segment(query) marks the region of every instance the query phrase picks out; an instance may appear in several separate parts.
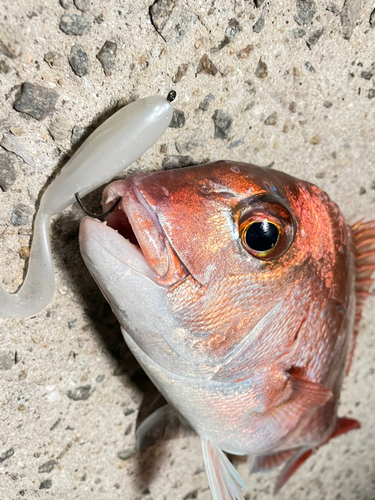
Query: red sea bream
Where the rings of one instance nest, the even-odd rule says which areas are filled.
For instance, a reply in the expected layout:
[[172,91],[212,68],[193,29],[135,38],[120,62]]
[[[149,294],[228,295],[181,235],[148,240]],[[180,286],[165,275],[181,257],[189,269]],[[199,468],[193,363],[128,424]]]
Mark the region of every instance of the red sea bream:
[[170,404],[147,419],[138,431],[138,444],[175,410],[200,436],[211,491],[215,500],[243,499],[240,489],[244,484],[224,452],[248,456],[252,470],[266,470],[284,464],[275,490],[280,488],[312,451],[331,438],[359,426],[358,421],[337,417],[338,403],[343,380],[350,367],[363,303],[370,290],[372,273],[375,269],[375,221],[349,226],[337,207],[320,188],[278,171],[237,162],[220,161],[196,167],[139,175],[108,185],[103,195],[105,210],[120,196],[121,202],[105,224],[89,218],[83,219],[80,232],[81,251],[85,262],[119,320],[126,342],[144,369]]

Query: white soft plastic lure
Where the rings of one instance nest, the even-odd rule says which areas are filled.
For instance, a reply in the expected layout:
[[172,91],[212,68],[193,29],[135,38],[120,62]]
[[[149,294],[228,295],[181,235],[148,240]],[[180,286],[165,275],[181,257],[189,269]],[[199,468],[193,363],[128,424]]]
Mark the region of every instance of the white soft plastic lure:
[[42,195],[39,209],[35,219],[33,236],[27,273],[23,284],[17,293],[9,294],[0,288],[0,316],[8,318],[28,317],[41,311],[47,306],[53,297],[55,286],[54,270],[50,244],[50,218],[75,202],[75,193],[84,196],[111,179],[140,157],[161,137],[168,127],[172,119],[173,109],[169,102],[175,98],[172,91],[166,99],[160,96],[153,96],[138,100],[126,106],[117,112],[96,129],[72,157]]

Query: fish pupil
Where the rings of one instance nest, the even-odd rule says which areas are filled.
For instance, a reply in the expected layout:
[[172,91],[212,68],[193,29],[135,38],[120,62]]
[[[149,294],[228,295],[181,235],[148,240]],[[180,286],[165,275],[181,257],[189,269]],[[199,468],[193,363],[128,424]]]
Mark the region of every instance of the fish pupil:
[[246,234],[246,243],[250,249],[259,252],[264,252],[272,249],[276,245],[279,235],[279,231],[276,225],[271,222],[264,221],[260,222],[253,222],[248,228]]

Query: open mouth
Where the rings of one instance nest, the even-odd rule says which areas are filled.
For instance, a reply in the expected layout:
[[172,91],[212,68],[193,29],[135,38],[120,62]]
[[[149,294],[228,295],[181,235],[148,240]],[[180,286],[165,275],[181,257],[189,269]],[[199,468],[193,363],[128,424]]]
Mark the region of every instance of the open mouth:
[[130,178],[124,181],[115,181],[105,188],[102,199],[103,208],[104,212],[109,209],[117,198],[122,198],[114,211],[106,219],[107,225],[119,233],[133,248],[129,248],[132,252],[137,251],[141,254],[148,266],[155,274],[155,279],[160,285],[170,286],[186,277],[186,271],[169,242],[164,232],[157,216],[135,184]]

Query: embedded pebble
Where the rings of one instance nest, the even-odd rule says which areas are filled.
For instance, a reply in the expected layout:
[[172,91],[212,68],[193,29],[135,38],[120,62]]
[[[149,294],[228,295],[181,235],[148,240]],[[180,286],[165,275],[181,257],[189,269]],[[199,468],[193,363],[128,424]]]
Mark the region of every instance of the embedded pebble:
[[31,166],[38,170],[40,170],[35,163],[33,158],[25,147],[20,144],[12,134],[8,133],[4,133],[4,134],[0,142],[1,146],[8,151],[14,153],[22,159]]
[[0,24],[0,51],[5,55],[10,58],[14,59],[20,56],[22,52],[20,39],[19,34],[13,31],[12,27],[6,24]]
[[177,151],[181,154],[192,150],[201,144],[205,143],[205,132],[201,129],[196,129],[189,133],[184,133],[176,140],[175,144]]
[[204,54],[200,60],[196,71],[197,74],[204,73],[208,75],[210,75],[215,76],[218,72],[217,68],[213,62],[209,59],[207,54]]
[[196,165],[200,164],[200,162],[195,160],[192,156],[184,155],[171,155],[169,156],[165,156],[164,160],[163,158],[162,166],[164,170],[169,170],[190,166]]
[[14,109],[27,114],[38,120],[42,120],[43,119],[54,111],[58,97],[59,97],[57,92],[48,88],[26,82],[24,82],[13,104]]
[[336,15],[336,16],[340,15],[341,11],[337,4],[332,2],[331,2],[327,5],[326,10],[328,11]]
[[371,13],[370,15],[369,22],[371,27],[375,27],[375,8],[374,8]]
[[255,33],[260,33],[260,32],[264,27],[265,23],[265,19],[263,14],[262,14],[253,26],[253,28],[252,28]]
[[229,20],[229,22],[228,26],[226,29],[224,38],[215,51],[221,50],[226,46],[232,41],[233,41],[237,34],[241,31],[242,31],[242,28],[238,22],[235,18],[233,18]]
[[254,0],[254,2],[257,8],[261,7],[261,6],[265,0]]
[[52,486],[52,480],[50,478],[41,482],[39,489],[50,489]]
[[171,128],[180,128],[184,127],[186,119],[185,118],[185,113],[182,111],[175,109],[174,108],[171,122],[169,126]]
[[306,30],[302,28],[296,28],[292,30],[292,34],[295,39],[297,39],[301,38],[306,35]]
[[2,453],[0,453],[0,463],[1,463],[7,460],[13,456],[14,454],[14,448],[11,448]]
[[61,6],[66,10],[68,10],[71,5],[72,5],[71,0],[59,0]]
[[55,52],[51,51],[50,51],[45,54],[44,59],[52,69],[53,68],[59,69],[63,67],[64,63],[64,58],[59,54]]
[[9,352],[4,351],[0,351],[0,370],[7,370],[11,369],[14,365],[15,364],[14,359],[14,354],[10,354]]
[[134,448],[130,448],[132,449],[123,450],[117,453],[117,457],[120,459],[125,461],[129,459],[135,455],[136,451]]
[[268,116],[264,122],[265,125],[270,125],[272,126],[277,124],[277,114],[278,113],[274,112],[272,114]]
[[212,118],[214,122],[214,139],[227,139],[228,137],[230,128],[233,120],[228,113],[220,109],[214,111]]
[[368,98],[371,99],[375,97],[375,88],[372,88],[368,90]]
[[31,207],[22,203],[15,205],[10,218],[10,220],[11,224],[15,226],[20,226],[29,224],[31,220],[31,216],[32,212]]
[[88,385],[82,386],[79,387],[73,390],[68,390],[67,392],[67,396],[74,401],[87,400],[92,394],[95,390],[89,383]]
[[250,55],[253,50],[254,50],[254,46],[251,44],[250,44],[245,47],[246,48],[241,49],[239,53],[237,55],[238,59],[247,59]]
[[375,190],[375,180],[373,181],[372,181],[370,185],[370,189],[371,189]]
[[323,34],[324,32],[324,28],[320,28],[322,29],[317,30],[309,36],[309,37],[306,42],[309,48],[311,49],[319,40]]
[[5,60],[1,60],[0,63],[0,73],[6,75],[4,74],[8,74],[11,70],[11,67],[9,66]]
[[238,147],[243,144],[244,144],[244,139],[242,138],[240,139],[239,139],[230,143],[228,147],[228,149],[233,149]]
[[24,246],[20,248],[19,253],[20,257],[25,260],[27,260],[29,258],[30,254],[30,247]]
[[361,5],[361,0],[345,0],[343,7],[342,7],[340,19],[341,19],[342,31],[343,37],[348,40],[349,40],[355,28],[358,17],[360,13]]
[[18,163],[14,154],[8,153],[0,154],[0,190],[6,191],[12,186],[16,179],[16,167]]
[[117,45],[115,42],[107,40],[96,56],[100,62],[106,75],[107,76],[111,75],[115,67],[115,59],[117,51]]
[[255,75],[259,78],[264,78],[268,75],[268,71],[267,64],[260,58],[258,62],[258,63],[257,67],[255,71]]
[[68,59],[71,66],[73,70],[76,75],[81,77],[87,75],[90,70],[90,64],[88,56],[85,50],[81,46],[77,45],[73,45],[71,49],[70,54]]
[[77,9],[83,12],[86,12],[90,10],[91,6],[91,0],[74,0],[74,4]]
[[151,5],[150,10],[150,14],[151,20],[156,30],[161,34],[175,6],[174,0],[157,0]]
[[324,101],[324,106],[327,108],[333,107],[331,106],[333,105],[332,102],[328,101]]
[[45,463],[40,466],[39,465],[38,472],[41,473],[50,473],[58,464],[58,462],[57,461],[52,459]]
[[172,79],[172,80],[174,83],[178,83],[186,74],[189,64],[186,63],[179,66],[176,73]]
[[296,5],[298,13],[294,16],[294,20],[300,25],[306,25],[310,24],[316,12],[317,8],[316,2],[313,0],[296,0]]
[[213,94],[211,93],[210,93],[205,96],[205,97],[201,102],[199,105],[199,109],[200,109],[203,111],[207,111],[211,102],[214,101],[215,98]]
[[64,14],[61,18],[59,27],[65,34],[70,35],[77,36],[81,36],[88,33],[91,29],[91,25],[89,21],[83,15],[71,14]]
[[366,193],[366,189],[364,187],[360,187],[359,192],[360,195],[362,195]]
[[306,61],[305,64],[305,68],[309,71],[313,73],[315,72],[315,69],[312,64],[308,61]]
[[359,77],[367,80],[371,80],[372,76],[373,78],[373,73],[372,73],[368,71],[361,71],[360,75],[359,76]]
[[85,127],[86,126],[75,125],[72,130],[71,141],[72,145],[76,147],[80,146],[89,135],[94,131],[94,127],[89,127],[91,126]]
[[64,116],[60,116],[53,120],[50,125],[48,129],[48,130],[52,137],[55,141],[59,141],[63,140],[67,138],[70,130],[70,126],[68,121],[67,120]]

